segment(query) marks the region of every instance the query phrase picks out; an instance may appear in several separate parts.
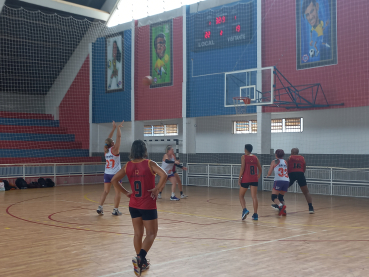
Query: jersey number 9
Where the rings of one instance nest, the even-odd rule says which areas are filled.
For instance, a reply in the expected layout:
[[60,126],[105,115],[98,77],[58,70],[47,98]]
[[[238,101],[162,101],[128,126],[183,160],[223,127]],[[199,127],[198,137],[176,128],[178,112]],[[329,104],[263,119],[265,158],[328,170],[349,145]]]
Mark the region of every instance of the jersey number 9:
[[135,197],[140,197],[142,196],[142,192],[141,181],[134,181],[134,187],[135,193]]

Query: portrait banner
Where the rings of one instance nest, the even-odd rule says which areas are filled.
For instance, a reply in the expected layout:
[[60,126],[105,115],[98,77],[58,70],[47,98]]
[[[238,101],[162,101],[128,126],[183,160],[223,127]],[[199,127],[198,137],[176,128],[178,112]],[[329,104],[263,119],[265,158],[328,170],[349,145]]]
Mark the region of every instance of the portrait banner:
[[113,34],[106,37],[106,90],[107,93],[113,92],[120,91],[124,90],[124,49],[123,32],[121,33]]
[[337,11],[336,0],[296,0],[296,37],[297,69],[304,69],[332,65],[337,64]]
[[173,69],[172,36],[172,20],[163,22],[157,23],[150,26],[150,70],[153,81],[149,88],[152,88],[170,86],[173,84]]

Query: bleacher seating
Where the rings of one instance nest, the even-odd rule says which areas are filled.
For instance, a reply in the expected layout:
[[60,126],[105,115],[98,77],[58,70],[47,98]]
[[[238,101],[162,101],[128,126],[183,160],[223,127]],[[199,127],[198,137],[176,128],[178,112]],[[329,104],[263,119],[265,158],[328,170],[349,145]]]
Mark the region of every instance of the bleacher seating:
[[42,114],[5,112],[1,110],[0,115],[0,164],[38,163],[68,163],[91,162],[102,162],[101,157],[89,157],[89,149],[82,149],[82,142],[75,140],[75,135],[68,133],[67,128],[59,127],[59,120],[54,120],[52,115]]

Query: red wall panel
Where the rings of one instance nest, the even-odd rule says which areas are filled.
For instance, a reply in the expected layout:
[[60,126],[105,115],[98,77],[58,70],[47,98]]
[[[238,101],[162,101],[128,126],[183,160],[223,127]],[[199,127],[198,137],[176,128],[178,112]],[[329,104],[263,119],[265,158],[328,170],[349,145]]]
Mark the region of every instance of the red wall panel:
[[[367,14],[369,13],[369,6],[366,1],[357,1],[337,0],[337,32],[338,64],[329,66],[300,70],[296,70],[296,31],[295,0],[281,1],[267,0],[263,0],[262,13],[263,13],[262,46],[262,67],[276,66],[293,85],[299,85],[316,83],[320,83],[330,104],[343,103],[345,105],[340,107],[350,107],[365,106],[369,105],[369,80],[368,76],[369,70],[369,53],[368,49],[369,43]],[[264,110],[269,112],[276,111],[286,111],[285,109],[265,107]]]
[[67,128],[69,134],[75,134],[75,141],[79,141],[82,142],[82,149],[89,149],[89,94],[90,90],[89,67],[89,57],[87,57],[80,70],[74,80],[68,91],[62,101],[59,107],[59,117],[60,127],[64,127]]
[[183,69],[183,47],[182,30],[183,21],[181,16],[177,18],[173,19],[173,73],[173,85],[167,87],[151,88],[142,84],[142,77],[150,75],[150,26],[136,27],[135,34],[135,120],[152,120],[159,119],[182,118],[182,91]]

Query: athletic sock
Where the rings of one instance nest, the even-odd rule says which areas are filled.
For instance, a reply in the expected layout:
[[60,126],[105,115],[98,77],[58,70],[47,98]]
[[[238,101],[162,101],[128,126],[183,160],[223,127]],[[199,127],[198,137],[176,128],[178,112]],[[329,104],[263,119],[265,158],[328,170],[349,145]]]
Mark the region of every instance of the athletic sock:
[[173,193],[172,191],[171,197],[174,197],[175,195],[174,191]]
[[281,203],[277,206],[282,207],[283,207],[283,204]]
[[308,203],[309,208],[310,208],[314,207],[312,205],[312,203]]
[[139,254],[137,255],[140,256],[142,261],[143,261],[147,258],[145,258],[147,254],[147,252],[143,249],[141,249]]
[[183,191],[180,191],[180,195],[183,195]]

